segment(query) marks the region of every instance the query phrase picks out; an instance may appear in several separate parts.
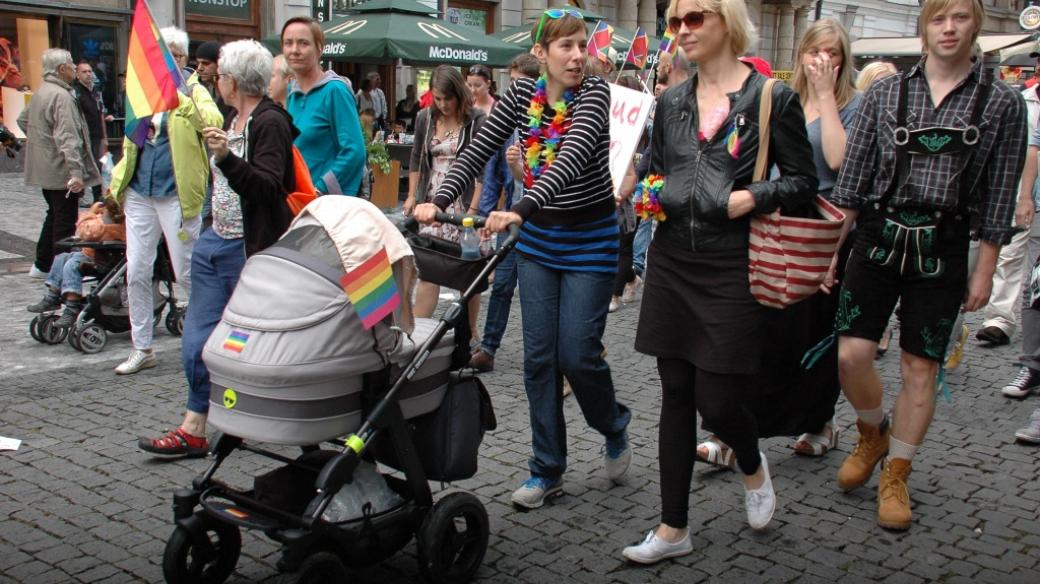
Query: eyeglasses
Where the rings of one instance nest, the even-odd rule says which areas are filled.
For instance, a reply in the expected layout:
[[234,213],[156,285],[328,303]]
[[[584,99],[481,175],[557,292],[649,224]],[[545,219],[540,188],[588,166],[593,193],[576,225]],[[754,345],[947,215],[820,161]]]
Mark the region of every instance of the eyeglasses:
[[568,9],[553,8],[544,11],[541,15],[534,39],[534,43],[537,45],[541,37],[542,31],[547,18],[554,19],[559,19],[569,15],[583,21],[584,19],[583,15],[576,10]]
[[706,15],[713,13],[710,11],[692,11],[687,13],[681,17],[675,16],[668,18],[668,27],[670,31],[677,34],[684,23],[688,30],[695,30],[701,28],[704,23]]

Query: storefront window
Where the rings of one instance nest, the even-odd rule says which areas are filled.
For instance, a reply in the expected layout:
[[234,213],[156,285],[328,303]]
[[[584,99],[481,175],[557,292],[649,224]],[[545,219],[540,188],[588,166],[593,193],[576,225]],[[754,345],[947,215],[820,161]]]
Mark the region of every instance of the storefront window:
[[[18,16],[10,17],[4,12],[0,20],[0,116],[8,127],[20,135],[14,122],[24,103],[20,90],[38,87],[42,83],[41,56],[49,45],[48,24],[46,19]],[[6,96],[8,105],[3,105]]]
[[116,95],[117,55],[116,29],[111,26],[71,23],[68,27],[68,36],[69,48],[75,62],[85,59],[90,63],[95,75],[106,108],[111,112]]

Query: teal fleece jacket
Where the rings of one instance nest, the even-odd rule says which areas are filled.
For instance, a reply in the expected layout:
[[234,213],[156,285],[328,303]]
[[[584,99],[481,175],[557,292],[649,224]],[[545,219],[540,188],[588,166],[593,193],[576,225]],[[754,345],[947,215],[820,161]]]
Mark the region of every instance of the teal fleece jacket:
[[365,146],[355,101],[347,82],[333,71],[327,71],[322,79],[305,94],[295,82],[289,88],[286,107],[300,133],[294,142],[307,164],[316,189],[322,193],[333,194],[358,195],[366,162]]

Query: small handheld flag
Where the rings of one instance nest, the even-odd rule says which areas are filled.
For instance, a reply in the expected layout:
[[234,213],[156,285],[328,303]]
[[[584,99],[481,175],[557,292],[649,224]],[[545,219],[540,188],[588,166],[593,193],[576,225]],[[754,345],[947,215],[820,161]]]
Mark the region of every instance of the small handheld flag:
[[645,31],[642,27],[638,27],[626,57],[626,63],[634,65],[638,69],[643,69],[646,64],[648,56],[648,39]]
[[361,320],[363,327],[367,330],[371,328],[400,305],[400,298],[386,249],[381,250],[342,277],[340,283]]
[[670,28],[666,28],[661,39],[659,47],[659,54],[668,54],[673,55],[677,52],[678,45],[674,34]]
[[603,60],[607,60],[607,53],[613,39],[613,27],[603,21],[599,21],[589,39],[587,46],[588,55]]
[[176,62],[166,45],[153,18],[145,0],[137,0],[132,23],[126,69],[125,109],[126,113],[125,134],[139,147],[143,146],[147,136],[150,118],[153,114],[176,109],[179,104],[178,89],[185,90],[183,77]]

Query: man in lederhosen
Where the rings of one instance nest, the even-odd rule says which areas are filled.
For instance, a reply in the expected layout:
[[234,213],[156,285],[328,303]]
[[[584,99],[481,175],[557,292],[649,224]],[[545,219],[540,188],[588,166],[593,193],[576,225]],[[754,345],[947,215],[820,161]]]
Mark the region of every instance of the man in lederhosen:
[[[971,55],[986,14],[979,0],[925,0],[919,22],[925,57],[910,71],[878,82],[865,96],[849,136],[845,157],[831,200],[848,212],[847,227],[856,224],[856,241],[841,288],[835,328],[839,345],[840,380],[846,397],[858,414],[859,441],[838,472],[838,485],[846,491],[866,484],[878,462],[884,458],[878,489],[878,523],[887,529],[908,529],[912,519],[907,483],[913,456],[924,438],[933,417],[937,379],[958,310],[975,311],[988,303],[999,248],[1011,239],[1018,183],[1024,161],[1027,129],[1024,104],[1020,94],[996,79]],[[878,341],[898,300],[900,304],[900,332],[902,387],[892,409],[892,423],[884,413],[882,382],[873,364]],[[978,263],[969,280],[968,250],[971,237],[980,239]]]

